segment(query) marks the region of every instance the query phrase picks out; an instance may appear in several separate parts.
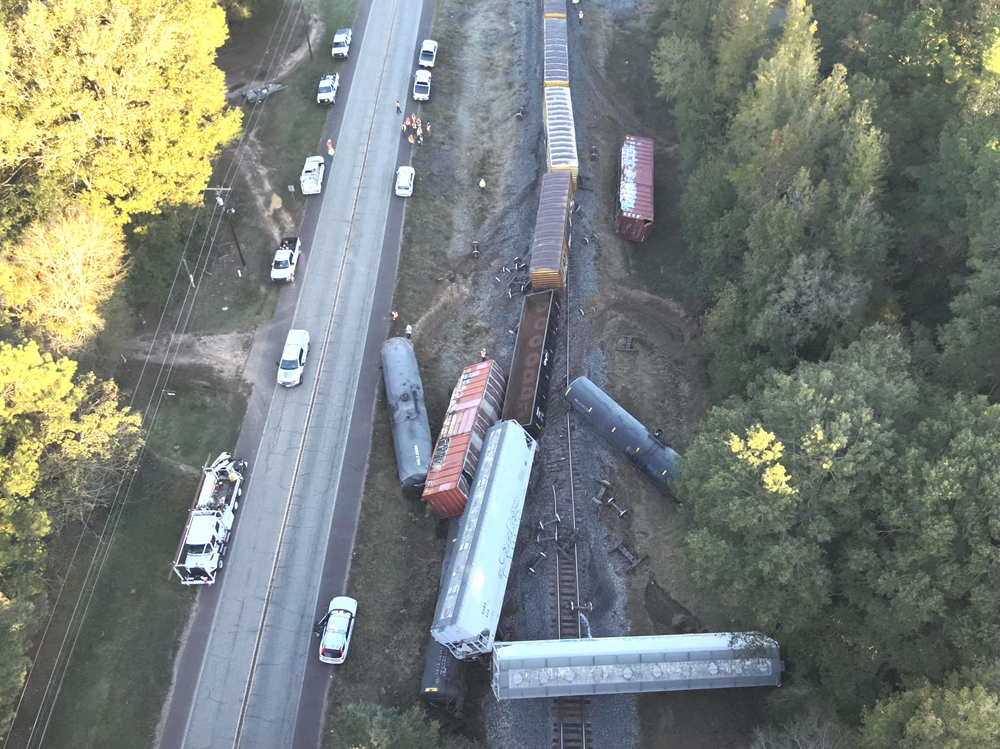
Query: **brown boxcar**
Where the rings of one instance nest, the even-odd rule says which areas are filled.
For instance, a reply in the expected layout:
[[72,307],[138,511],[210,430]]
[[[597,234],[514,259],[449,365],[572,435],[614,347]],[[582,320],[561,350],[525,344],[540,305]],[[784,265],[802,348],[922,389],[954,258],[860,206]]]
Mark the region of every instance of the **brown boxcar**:
[[545,422],[556,336],[558,330],[560,309],[553,290],[530,294],[524,297],[502,416],[503,421],[514,420],[531,435],[538,440]]
[[532,288],[537,290],[565,288],[568,252],[571,240],[570,228],[572,185],[570,172],[546,172],[542,178],[529,267]]
[[544,119],[546,138],[547,163],[549,171],[568,171],[571,175],[573,188],[575,189],[579,169],[572,101],[569,87],[553,86],[544,89]]
[[629,135],[625,139],[621,152],[619,188],[614,227],[617,234],[627,240],[637,242],[644,242],[648,237],[652,227],[654,215],[653,197],[654,191],[654,145],[652,140]]
[[566,0],[542,0],[543,6],[543,18],[566,18]]
[[566,18],[544,18],[543,23],[543,49],[544,47],[543,83],[544,87],[555,86],[569,86],[569,72],[567,26]]
[[422,498],[432,512],[439,517],[446,518],[461,515],[464,511],[486,432],[500,416],[507,379],[500,366],[493,359],[464,368],[452,395],[440,434],[432,453]]

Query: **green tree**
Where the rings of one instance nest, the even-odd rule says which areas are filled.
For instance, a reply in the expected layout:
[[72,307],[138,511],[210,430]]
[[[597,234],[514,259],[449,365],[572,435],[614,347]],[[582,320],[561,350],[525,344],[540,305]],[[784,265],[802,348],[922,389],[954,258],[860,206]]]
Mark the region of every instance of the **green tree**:
[[426,715],[418,706],[401,713],[398,708],[369,703],[351,703],[337,712],[332,723],[332,746],[342,749],[438,749],[440,725],[437,721],[427,719]]
[[898,333],[877,325],[824,364],[801,363],[790,375],[772,371],[751,389],[750,396],[714,409],[684,457],[678,491],[685,502],[682,513],[687,529],[684,543],[692,582],[733,613],[736,627],[762,628],[791,650],[806,673],[821,677],[824,689],[850,711],[877,696],[882,683],[903,675],[940,677],[970,656],[991,654],[1000,635],[995,592],[1000,585],[1000,512],[995,499],[1000,493],[1000,409],[981,398],[948,398],[916,381],[910,373],[908,352]]
[[23,684],[30,662],[26,654],[30,646],[31,635],[37,625],[37,614],[35,604],[24,599],[10,600],[0,588],[0,724],[6,729],[12,721],[17,698]]
[[80,205],[73,205],[44,221],[36,221],[23,232],[17,241],[6,245],[0,255],[0,300],[25,328],[26,332],[40,336],[56,351],[66,353],[77,350],[103,328],[104,322],[99,311],[100,306],[109,299],[126,272],[124,237],[121,229],[104,215]]
[[863,749],[909,749],[914,746],[923,749],[976,749],[1000,746],[1000,701],[997,686],[1000,675],[1000,663],[994,662],[992,666],[971,668],[949,676],[941,686],[935,686],[925,679],[864,711],[862,737]]
[[224,11],[212,0],[56,0],[52,2],[3,0],[0,10],[0,70],[6,85],[0,88],[0,230],[22,225],[30,218],[49,215],[67,191],[84,194],[96,205],[109,206],[125,221],[131,213],[157,211],[163,205],[197,201],[211,171],[211,158],[240,131],[240,111],[226,109],[224,74],[214,65],[215,51],[227,37]]

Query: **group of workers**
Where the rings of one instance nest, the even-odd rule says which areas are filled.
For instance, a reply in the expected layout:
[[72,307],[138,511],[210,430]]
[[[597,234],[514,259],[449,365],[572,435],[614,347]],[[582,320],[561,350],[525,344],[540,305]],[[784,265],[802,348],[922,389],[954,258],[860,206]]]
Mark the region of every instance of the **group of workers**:
[[414,113],[404,119],[402,126],[402,133],[406,136],[408,141],[411,145],[418,144],[423,145],[423,138],[425,131],[429,136],[430,130],[430,125],[428,122],[425,127],[420,118]]

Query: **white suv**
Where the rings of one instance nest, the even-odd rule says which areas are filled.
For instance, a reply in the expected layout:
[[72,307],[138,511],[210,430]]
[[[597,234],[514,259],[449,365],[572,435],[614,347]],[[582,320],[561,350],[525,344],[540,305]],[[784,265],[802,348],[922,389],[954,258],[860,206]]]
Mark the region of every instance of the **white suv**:
[[320,620],[322,635],[319,650],[319,658],[323,663],[334,664],[341,664],[345,662],[354,628],[358,605],[355,599],[341,595],[331,600],[326,616]]
[[286,387],[293,387],[302,383],[304,368],[310,350],[310,336],[307,330],[291,329],[287,335],[281,358],[278,364],[277,384]]
[[338,29],[334,35],[331,52],[333,58],[348,58],[350,47],[352,40],[352,30],[348,28],[346,29]]
[[397,169],[395,185],[395,196],[406,197],[412,196],[415,179],[415,170],[409,166],[401,166]]

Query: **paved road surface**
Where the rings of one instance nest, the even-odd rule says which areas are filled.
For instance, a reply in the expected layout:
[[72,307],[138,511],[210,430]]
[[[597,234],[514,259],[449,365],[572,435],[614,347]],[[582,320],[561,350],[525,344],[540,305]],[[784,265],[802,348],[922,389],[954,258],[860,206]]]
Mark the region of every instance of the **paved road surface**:
[[[419,32],[427,29],[429,14],[417,0],[367,0],[358,11],[351,60],[341,69],[344,86],[331,124],[338,155],[327,173],[323,197],[311,197],[301,232],[306,255],[305,274],[300,270],[295,291],[286,288],[273,321],[259,329],[246,371],[255,384],[236,454],[251,459],[250,476],[241,504],[233,542],[219,584],[201,591],[188,638],[178,657],[174,685],[162,727],[160,746],[196,749],[318,746],[328,686],[336,670],[318,663],[311,625],[330,598],[345,591],[369,445],[378,363],[395,276],[403,202],[390,194],[396,164],[408,161],[408,146],[402,147],[394,100],[406,101]],[[288,327],[309,329],[313,343],[302,387],[275,390],[275,363]]]

